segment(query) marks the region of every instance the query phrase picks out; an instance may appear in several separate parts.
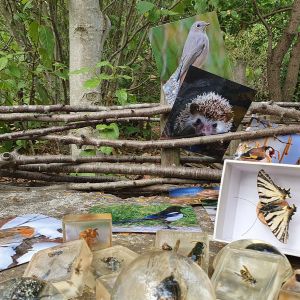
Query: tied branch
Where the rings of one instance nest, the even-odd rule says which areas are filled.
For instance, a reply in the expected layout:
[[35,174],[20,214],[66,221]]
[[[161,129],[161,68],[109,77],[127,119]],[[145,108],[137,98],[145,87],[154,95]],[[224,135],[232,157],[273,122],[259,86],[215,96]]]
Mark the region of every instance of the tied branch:
[[88,113],[66,114],[62,115],[58,114],[48,115],[37,114],[27,113],[29,114],[20,113],[4,114],[0,115],[0,121],[30,121],[53,122],[70,122],[96,120],[101,120],[111,118],[116,119],[128,117],[147,117],[159,114],[167,113],[171,110],[169,106],[165,105],[166,106],[160,106],[147,108],[133,109],[135,108],[129,109],[118,110],[95,112]]
[[253,131],[246,131],[233,132],[209,136],[203,136],[190,138],[174,139],[168,140],[146,141],[120,140],[114,140],[89,138],[84,136],[79,137],[71,136],[64,136],[50,135],[39,137],[39,139],[60,142],[66,144],[75,144],[79,146],[89,145],[98,147],[103,146],[108,146],[116,148],[124,148],[122,147],[144,150],[144,149],[169,148],[174,148],[205,144],[209,144],[219,142],[221,143],[239,139],[244,140],[248,140],[258,138],[269,137],[279,135],[300,133],[300,125],[293,125],[289,126],[281,126],[276,128],[264,129]]
[[[147,107],[138,107],[135,105],[131,108],[128,106],[116,106],[115,108],[97,112],[93,112],[94,106],[90,106],[90,111],[83,109],[86,113],[80,113],[68,114],[49,114],[52,112],[59,111],[56,105],[52,106],[24,106],[0,107],[0,114],[1,112],[1,108],[7,113],[3,113],[0,116],[0,121],[24,121],[59,122],[68,122],[66,123],[74,122],[100,120],[124,120],[130,118],[141,118],[149,117],[160,114],[166,114],[171,111],[171,107],[167,105],[161,105],[141,104]],[[257,112],[261,112],[265,114],[283,115],[298,120],[300,119],[300,112],[294,109],[288,108],[289,107],[300,107],[295,103],[284,103],[280,102],[276,104],[272,102],[253,102],[250,108],[250,112],[253,112],[254,108]],[[68,106],[59,106],[63,108]],[[64,110],[60,110],[61,112],[65,112]],[[24,107],[24,110],[20,109]],[[36,112],[38,113],[31,113]]]
[[5,106],[0,106],[0,113],[40,113],[63,112],[93,112],[108,111],[117,110],[132,109],[147,108],[156,107],[160,104],[150,103],[145,103],[143,104],[133,104],[125,106],[107,106],[85,105],[63,105],[59,104],[55,105],[27,105]]
[[181,184],[196,184],[200,182],[197,180],[180,179],[174,178],[154,178],[152,179],[148,179],[121,181],[118,182],[100,183],[74,184],[71,184],[67,186],[71,189],[86,191],[109,190],[120,189],[124,189],[133,187],[134,188],[152,186],[160,184],[170,184],[174,185]]
[[[100,155],[89,157],[75,157],[67,155],[57,155],[37,156],[39,155],[32,156],[28,156],[18,155],[14,153],[4,152],[0,157],[0,166],[5,164],[11,166],[33,164],[48,164],[52,163],[73,164],[89,163],[102,162],[108,162],[121,163],[125,162],[142,163],[160,163],[161,161],[160,156],[146,156],[124,155],[111,156],[109,155]],[[180,158],[181,163],[206,163],[219,162],[215,159],[210,157],[191,157],[188,156]]]
[[114,182],[119,181],[123,178],[114,176],[99,176],[95,177],[89,176],[73,176],[54,174],[36,172],[16,170],[6,169],[0,169],[0,177],[18,178],[30,180],[50,182],[77,183],[91,183]]
[[104,173],[135,175],[146,175],[168,177],[174,178],[195,179],[208,179],[214,181],[220,180],[221,176],[221,171],[213,169],[205,168],[195,169],[183,167],[161,167],[156,165],[152,166],[143,166],[132,164],[124,164],[102,163],[95,164],[97,165],[83,164],[74,166],[57,164],[49,165],[34,165],[18,166],[17,170],[27,171],[32,172],[44,172],[67,173],[75,172],[78,173]]

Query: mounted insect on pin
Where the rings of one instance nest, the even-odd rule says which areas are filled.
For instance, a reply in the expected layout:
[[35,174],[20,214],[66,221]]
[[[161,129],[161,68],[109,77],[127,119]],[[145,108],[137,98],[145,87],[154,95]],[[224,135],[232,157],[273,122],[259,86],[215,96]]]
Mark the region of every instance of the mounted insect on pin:
[[257,206],[257,211],[258,217],[262,223],[266,224],[270,229],[274,235],[279,241],[283,243],[287,243],[289,234],[288,232],[289,228],[289,222],[291,221],[292,217],[296,211],[296,207],[294,204],[290,206],[286,199],[291,197],[290,193],[290,189],[286,189],[282,188],[275,184],[269,175],[262,169],[258,172],[257,181],[257,187],[259,198],[259,202]]
[[251,286],[255,286],[257,282],[257,280],[253,277],[248,269],[244,264],[243,267],[240,271],[240,273],[235,272],[233,272],[237,275],[242,278],[243,281]]

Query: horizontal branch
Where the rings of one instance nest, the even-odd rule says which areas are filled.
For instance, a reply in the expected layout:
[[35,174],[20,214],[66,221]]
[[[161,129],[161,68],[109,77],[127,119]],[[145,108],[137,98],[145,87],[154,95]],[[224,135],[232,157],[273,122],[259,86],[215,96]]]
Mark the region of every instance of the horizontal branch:
[[[266,19],[271,17],[276,14],[284,12],[288,12],[293,8],[290,6],[286,7],[283,7],[272,12],[264,15],[262,15],[262,18]],[[259,18],[257,19],[256,19],[250,22],[247,22],[248,25],[251,25],[256,23],[261,19]]]
[[160,114],[168,113],[170,110],[170,106],[167,105],[163,106],[159,106],[147,108],[133,109],[114,110],[97,112],[86,113],[62,114],[50,114],[46,115],[40,114],[34,114],[30,113],[26,114],[22,113],[18,113],[4,114],[0,115],[0,121],[30,121],[53,122],[69,122],[97,120],[101,120],[111,118],[117,119],[121,118],[130,117],[147,117],[155,115]]
[[62,112],[93,112],[106,111],[119,110],[130,109],[145,108],[156,107],[160,105],[159,103],[144,103],[139,104],[133,104],[125,106],[103,106],[81,105],[59,105],[61,104],[55,105],[28,105],[6,106],[0,106],[0,113],[39,113]]
[[298,121],[300,120],[300,111],[295,109],[296,108],[284,108],[279,106],[274,103],[270,105],[269,104],[261,103],[257,103],[253,102],[250,108],[250,113],[258,113],[279,116],[283,118],[290,118],[294,119]]
[[69,130],[92,126],[93,127],[101,123],[109,123],[117,121],[119,122],[144,121],[159,122],[160,120],[159,118],[139,117],[128,117],[126,118],[114,119],[110,119],[102,120],[81,122],[72,124],[67,124],[63,126],[56,126],[44,128],[24,130],[8,133],[0,134],[0,141],[12,140],[10,141],[21,139],[26,137],[33,138],[40,136],[47,135],[51,133],[63,132]]
[[152,179],[147,179],[128,181],[111,182],[105,183],[97,183],[75,184],[70,184],[68,187],[71,189],[79,190],[84,191],[108,190],[117,189],[121,189],[135,187],[141,187],[150,186],[158,184],[196,184],[200,181],[183,179],[169,178],[154,178]]
[[90,183],[109,182],[118,181],[122,179],[122,178],[115,177],[111,176],[99,176],[95,177],[89,176],[73,176],[53,174],[48,174],[37,172],[14,170],[7,170],[1,169],[0,172],[0,177],[20,178],[29,180],[33,180],[51,182],[61,182],[84,183]]
[[[156,106],[143,108],[126,108],[115,110],[111,110],[96,112],[85,113],[63,114],[48,114],[16,113],[9,113],[0,115],[0,121],[30,121],[53,122],[72,122],[100,120],[114,119],[116,121],[121,119],[125,120],[129,117],[148,117],[159,114],[164,114],[170,112],[171,107],[167,105],[160,106]],[[260,112],[265,114],[269,114],[290,117],[298,120],[300,116],[300,112],[294,109],[287,108],[283,108],[273,103],[263,102],[262,103],[254,102],[251,106],[249,112]]]
[[[65,155],[55,155],[37,156],[39,155],[31,156],[15,155],[14,153],[4,152],[0,157],[0,164],[7,164],[11,166],[15,165],[38,164],[61,163],[70,163],[75,164],[84,163],[107,162],[111,162],[120,163],[124,162],[143,163],[161,163],[161,156],[147,156],[125,155],[113,155],[115,156],[99,154],[96,156],[80,157],[76,157]],[[180,158],[181,163],[207,163],[218,162],[222,161],[209,157],[194,157],[186,156]]]
[[124,147],[137,149],[162,148],[172,148],[185,147],[194,145],[207,144],[219,142],[223,143],[224,142],[238,139],[247,140],[278,135],[300,133],[300,125],[292,125],[290,126],[280,126],[276,128],[270,128],[253,131],[247,131],[231,132],[222,134],[189,138],[173,139],[168,140],[148,141],[120,140],[115,140],[88,138],[84,136],[79,137],[71,136],[63,136],[49,135],[38,138],[40,139],[61,142],[65,144],[75,144],[80,146],[89,145],[100,147],[101,146],[110,146],[116,148],[122,148]]
[[[300,107],[300,102],[266,102],[266,104],[275,104],[281,107]],[[263,103],[265,102],[260,102]]]
[[[142,175],[146,175],[181,178],[202,179],[219,180],[221,176],[221,171],[207,168],[199,168],[171,167],[163,167],[155,165],[148,166],[150,165],[145,166],[130,164],[123,164],[101,163],[96,164],[84,164],[73,166],[56,164],[54,165],[49,164],[39,165],[32,165],[18,166],[18,169],[23,171],[44,172],[67,173],[75,172],[78,173],[88,173],[121,174]],[[5,166],[1,167],[4,168]]]
[[[59,104],[55,105],[27,105],[5,106],[0,106],[0,113],[44,113],[48,114],[54,112],[67,112],[65,113],[72,112],[110,112],[116,110],[138,109],[160,107],[160,103],[142,103],[140,104],[134,104],[123,106],[110,106],[76,105],[63,105]],[[277,105],[284,107],[300,107],[300,102],[275,102]],[[270,104],[275,103],[273,102],[259,102],[262,104]],[[253,103],[257,104],[258,102]],[[169,109],[171,110],[171,106]]]

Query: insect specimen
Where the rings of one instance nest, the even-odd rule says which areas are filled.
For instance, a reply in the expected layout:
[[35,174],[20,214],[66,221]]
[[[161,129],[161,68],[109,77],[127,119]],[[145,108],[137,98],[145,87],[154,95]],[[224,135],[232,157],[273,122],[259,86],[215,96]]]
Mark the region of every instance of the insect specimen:
[[169,251],[171,251],[173,249],[170,245],[165,242],[162,246],[162,250]]
[[181,300],[181,291],[179,283],[175,279],[173,275],[167,277],[159,283],[159,284],[156,288],[155,294],[156,300]]
[[296,211],[296,205],[291,206],[287,203],[286,199],[291,197],[290,193],[290,189],[286,189],[282,188],[275,184],[269,175],[262,169],[258,172],[257,181],[257,186],[259,198],[258,211],[259,215],[262,214],[263,218],[270,229],[274,235],[279,241],[283,243],[287,243],[288,239],[289,222],[291,221],[292,217]]
[[243,267],[240,271],[240,273],[235,272],[235,274],[242,278],[242,280],[246,283],[247,283],[252,286],[256,285],[257,281],[251,274],[247,267],[244,264]]
[[87,243],[90,248],[94,244],[96,239],[99,235],[97,231],[98,230],[97,228],[93,229],[92,228],[88,228],[83,231],[80,232],[79,237],[84,239]]
[[58,256],[62,254],[64,252],[61,250],[56,250],[58,251],[54,251],[50,253],[48,253],[48,256],[51,257]]
[[80,259],[80,260],[76,266],[74,270],[75,270],[75,274],[78,275],[80,275],[82,272],[83,271],[81,261],[82,263],[82,259]]
[[205,245],[203,242],[197,242],[193,248],[188,255],[192,260],[200,265],[202,264],[202,259],[204,255],[204,251]]
[[123,260],[121,261],[119,260],[115,257],[107,257],[100,260],[103,261],[106,265],[106,267],[114,272],[120,269],[121,265],[123,261]]
[[33,278],[22,278],[20,282],[16,285],[10,299],[12,300],[31,299],[39,299],[39,294],[42,290],[44,287],[46,283],[43,281],[38,280]]

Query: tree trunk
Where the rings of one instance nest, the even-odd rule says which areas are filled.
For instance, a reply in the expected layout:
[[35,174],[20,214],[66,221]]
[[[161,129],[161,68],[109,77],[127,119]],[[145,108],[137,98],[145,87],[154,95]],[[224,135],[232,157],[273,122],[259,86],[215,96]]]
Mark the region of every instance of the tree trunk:
[[283,89],[283,99],[286,101],[291,101],[295,92],[295,91],[297,84],[298,77],[300,65],[300,33],[298,33],[298,37],[296,42],[291,51],[290,60],[288,66],[287,75],[285,81],[285,83]]
[[[109,30],[110,24],[107,19],[100,10],[99,1],[97,0],[69,0],[69,28],[70,50],[70,71],[78,70],[84,67],[94,67],[101,59],[103,44]],[[70,75],[70,105],[85,105],[94,104],[101,105],[101,100],[100,87],[93,89],[85,89],[83,85],[85,81],[96,75],[96,74],[91,71],[90,72],[83,74]],[[91,131],[87,132],[86,129],[82,129],[76,134],[92,135]],[[78,151],[72,150],[73,154]]]
[[[270,94],[271,100],[278,101],[288,101],[291,99],[283,97],[288,91],[283,91],[281,81],[280,73],[282,66],[283,59],[290,48],[298,31],[298,27],[300,23],[300,0],[294,0],[290,18],[289,22],[287,26],[275,47],[271,50],[268,56],[267,73],[268,87]],[[290,80],[287,78],[294,77],[293,71],[298,73],[299,67],[297,71],[296,68],[291,68],[289,66],[287,75],[286,80]],[[288,86],[289,92],[294,89],[290,86]],[[295,46],[297,48],[297,42]]]

